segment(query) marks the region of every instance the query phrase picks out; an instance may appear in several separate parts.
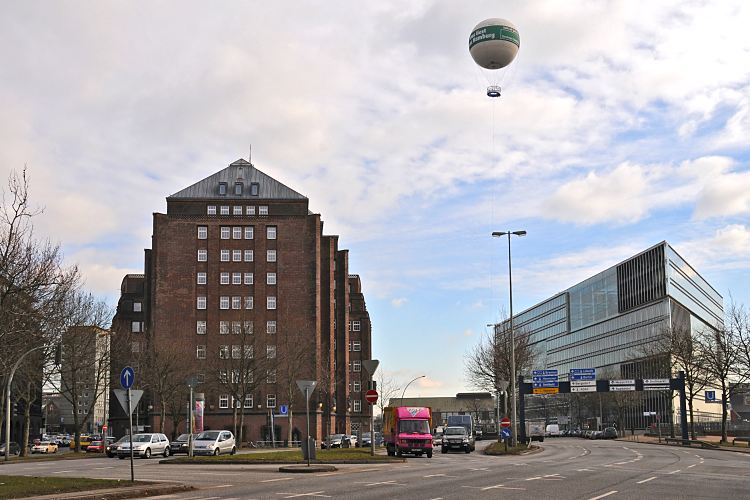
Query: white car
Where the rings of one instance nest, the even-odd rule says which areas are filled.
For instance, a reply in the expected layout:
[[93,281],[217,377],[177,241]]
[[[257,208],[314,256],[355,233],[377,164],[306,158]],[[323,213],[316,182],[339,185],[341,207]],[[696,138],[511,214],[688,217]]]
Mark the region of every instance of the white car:
[[50,441],[42,441],[41,443],[35,444],[31,447],[31,453],[56,453],[58,450],[58,445]]
[[217,431],[205,431],[199,434],[194,438],[193,447],[193,453],[196,455],[212,455],[217,456],[223,453],[228,453],[234,455],[236,451],[235,439],[231,431],[225,430]]
[[[132,436],[133,455],[147,459],[154,455],[162,455],[167,458],[170,453],[170,444],[166,435],[159,433],[141,433]],[[125,441],[118,447],[117,452],[118,458],[123,459],[131,455],[131,443]]]

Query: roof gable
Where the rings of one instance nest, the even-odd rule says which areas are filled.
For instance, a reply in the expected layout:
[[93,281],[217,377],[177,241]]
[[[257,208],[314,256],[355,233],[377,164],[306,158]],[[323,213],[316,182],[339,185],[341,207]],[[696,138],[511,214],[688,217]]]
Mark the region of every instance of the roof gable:
[[[185,199],[216,198],[237,199],[306,200],[307,198],[257,169],[250,163],[243,159],[239,159],[223,169],[186,188],[171,195],[168,199],[180,198]],[[243,187],[241,195],[235,195],[234,188],[236,182],[241,182]],[[227,187],[226,195],[219,195],[219,183],[226,183]],[[251,184],[258,184],[258,195],[251,195]]]

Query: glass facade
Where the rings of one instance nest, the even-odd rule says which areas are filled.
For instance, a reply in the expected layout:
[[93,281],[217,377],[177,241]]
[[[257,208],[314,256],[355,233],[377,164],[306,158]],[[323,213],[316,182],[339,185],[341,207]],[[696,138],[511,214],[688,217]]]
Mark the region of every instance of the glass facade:
[[695,315],[699,319],[709,325],[716,327],[723,326],[723,297],[710,285],[670,246],[666,244],[667,250],[667,293]]

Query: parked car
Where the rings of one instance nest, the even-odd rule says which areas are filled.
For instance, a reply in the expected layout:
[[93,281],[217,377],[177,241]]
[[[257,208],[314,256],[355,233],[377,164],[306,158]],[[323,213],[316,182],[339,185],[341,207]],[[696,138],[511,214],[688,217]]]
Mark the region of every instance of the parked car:
[[362,434],[362,441],[361,446],[364,447],[370,447],[372,443],[372,435],[370,432],[366,432]]
[[231,431],[226,430],[216,431],[205,431],[197,435],[194,442],[193,451],[195,455],[212,455],[217,456],[223,453],[236,454],[236,448],[235,439]]
[[[80,437],[80,446],[81,450],[86,450],[87,446],[95,439],[92,435],[81,434]],[[76,445],[75,437],[70,439],[69,444],[70,449],[75,449]]]
[[[175,439],[175,440],[171,442],[170,450],[170,454],[175,455],[173,454],[183,453],[188,454],[189,450],[189,444],[188,440],[190,435],[188,434],[182,434]],[[192,438],[195,439],[196,435]]]
[[603,431],[597,431],[599,430],[595,431],[591,431],[591,433],[589,437],[589,439],[595,440],[596,439],[600,439],[603,433]]
[[616,428],[614,427],[606,427],[602,433],[603,434],[599,437],[602,439],[615,439],[618,437],[618,433]]
[[168,458],[170,451],[170,444],[166,435],[159,433],[142,433],[133,435],[132,443],[126,441],[119,446],[117,450],[117,454],[118,458],[123,459],[130,455],[131,446],[135,456],[141,457],[147,459],[154,455],[162,455]]
[[95,440],[97,441],[92,441],[87,447],[86,451],[88,452],[86,453],[103,453],[105,450],[105,446],[104,442],[100,440]]
[[111,442],[106,445],[105,451],[108,457],[112,458],[117,456],[117,451],[119,446],[124,443],[128,442],[129,436],[125,435],[115,442]]
[[357,447],[358,445],[358,437],[355,435],[345,435],[346,437],[349,441],[349,447]]
[[[14,442],[10,442],[8,447],[9,453],[9,454],[14,455],[19,455],[20,453],[20,447],[18,443]],[[0,444],[0,455],[5,455],[6,451],[6,443],[4,442]]]
[[436,448],[442,446],[442,440],[444,432],[444,428],[442,426],[438,426],[433,433],[433,448]]
[[455,449],[463,451],[466,453],[470,453],[473,449],[470,441],[470,437],[465,427],[459,426],[449,426],[445,428],[441,445],[441,452],[446,453],[450,450]]
[[31,448],[31,453],[56,453],[58,450],[58,445],[50,441],[42,441],[37,444],[34,444]]
[[545,432],[545,436],[548,437],[560,437],[561,433],[560,434],[560,429],[558,424],[548,424],[546,427]]
[[321,443],[321,447],[324,448],[330,447],[331,448],[338,448],[347,447],[350,445],[350,441],[346,439],[344,434],[333,434],[328,436],[326,440]]

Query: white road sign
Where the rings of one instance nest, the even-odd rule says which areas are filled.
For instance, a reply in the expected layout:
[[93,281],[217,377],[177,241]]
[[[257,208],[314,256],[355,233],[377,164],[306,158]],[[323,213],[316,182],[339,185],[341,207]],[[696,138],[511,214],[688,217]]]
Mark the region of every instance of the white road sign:
[[571,380],[570,383],[571,388],[574,387],[595,386],[596,386],[596,380]]
[[630,386],[628,385],[617,385],[613,386],[610,386],[609,390],[612,391],[618,392],[619,391],[635,391],[635,385]]
[[571,389],[570,387],[572,393],[585,392],[596,392],[596,387],[597,386],[594,385],[590,386],[571,386]]
[[633,379],[621,379],[617,380],[610,380],[609,382],[610,386],[617,385],[635,385],[635,380]]

